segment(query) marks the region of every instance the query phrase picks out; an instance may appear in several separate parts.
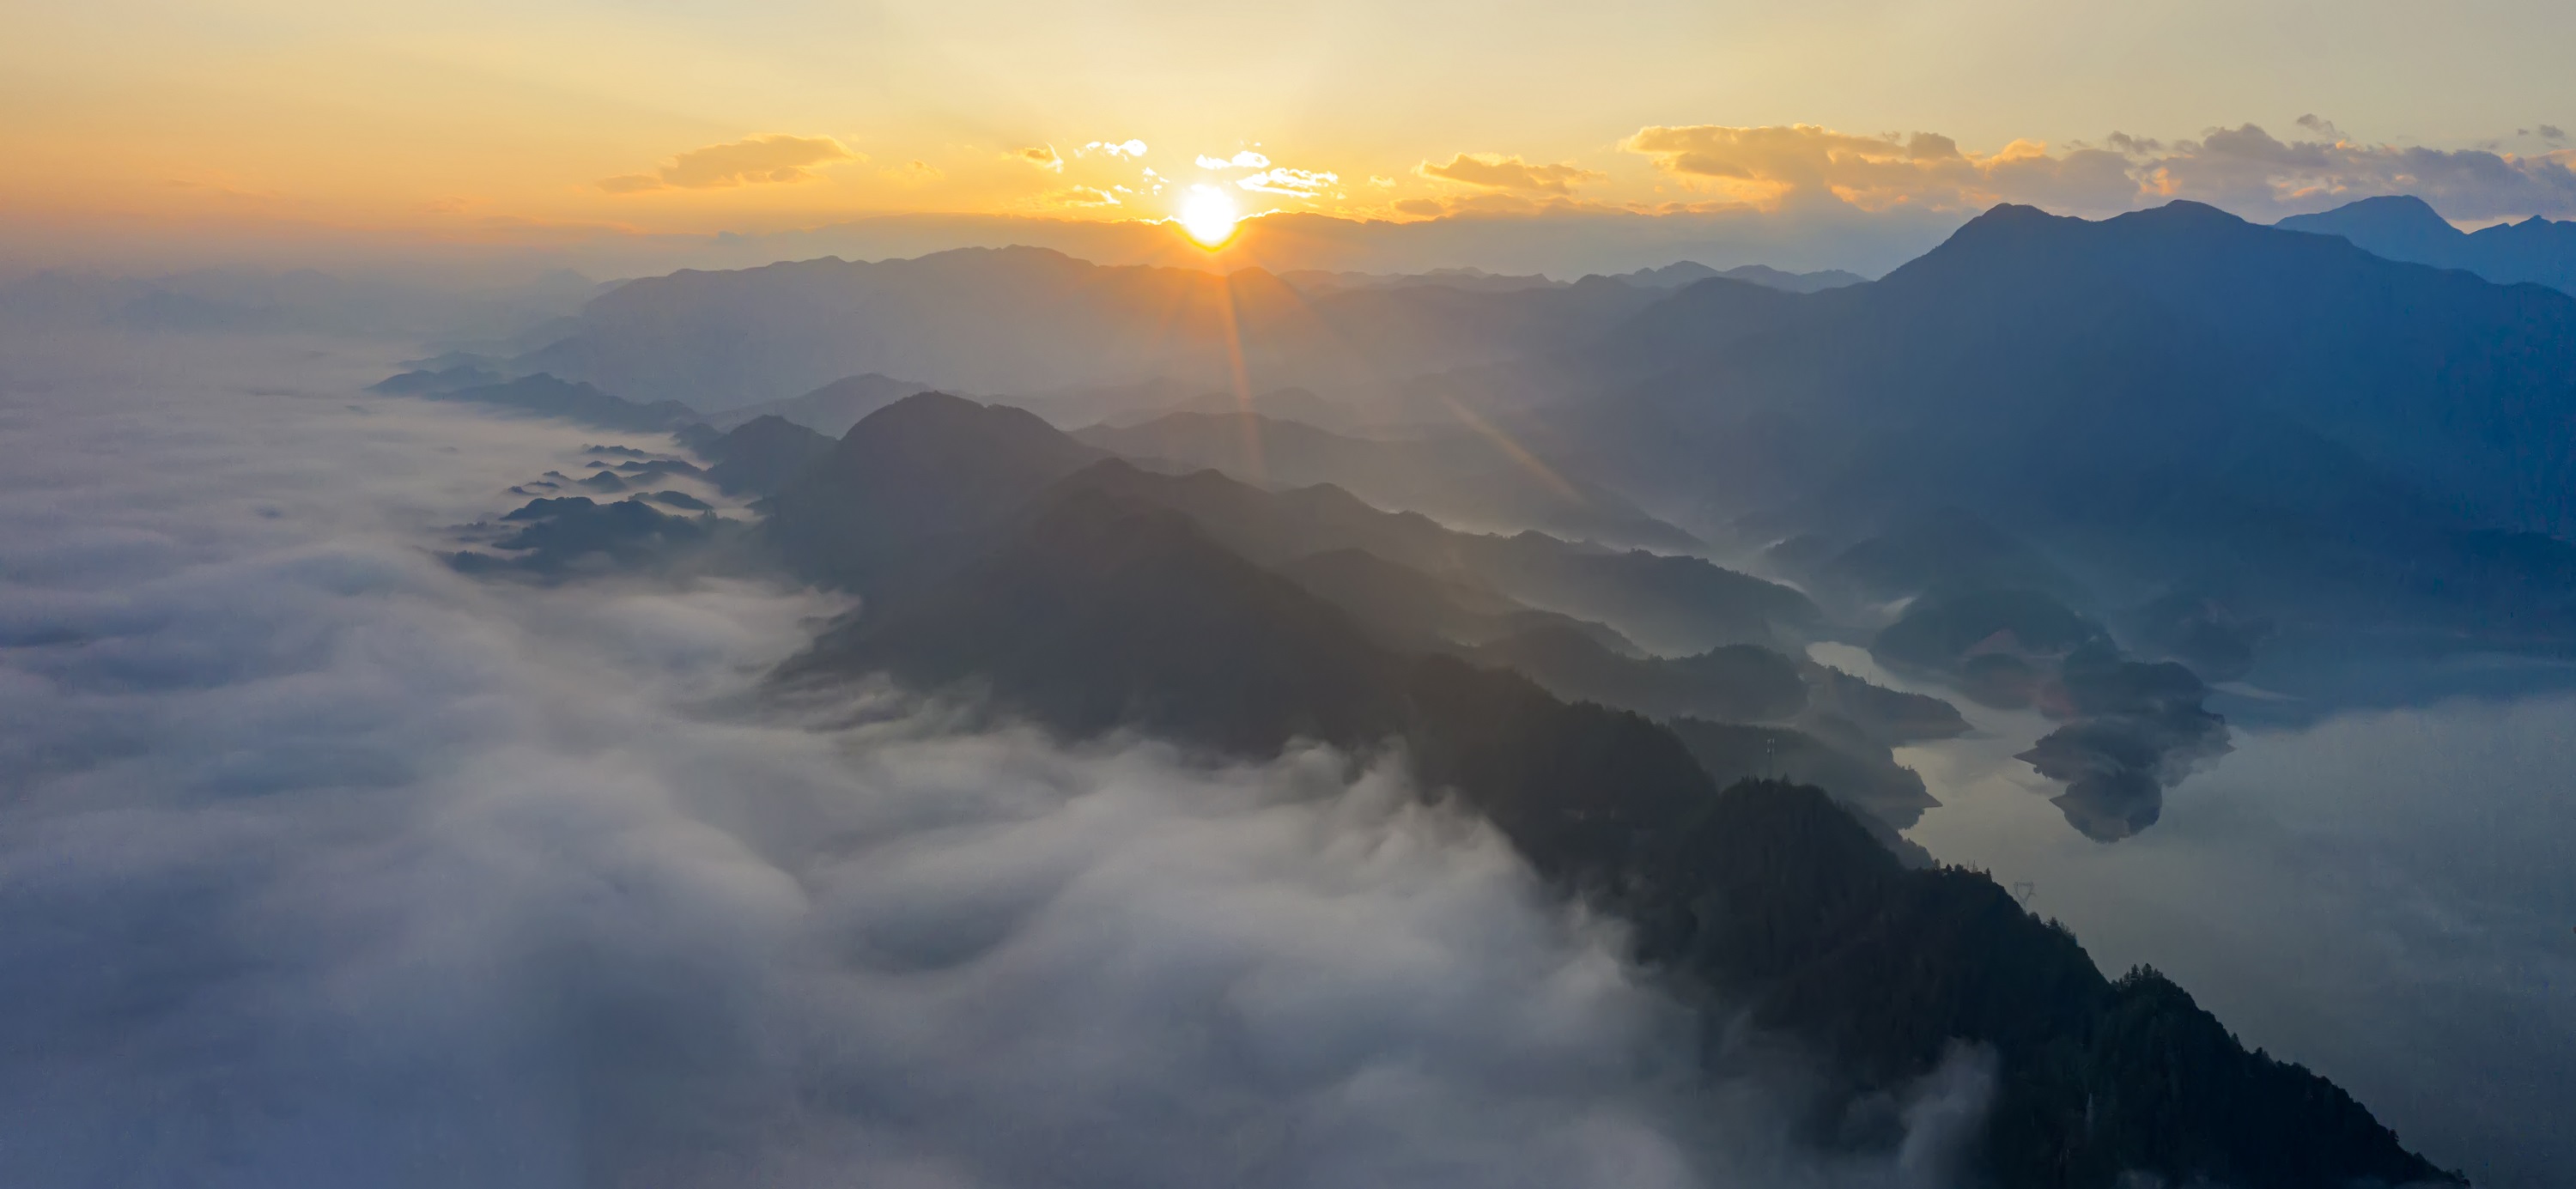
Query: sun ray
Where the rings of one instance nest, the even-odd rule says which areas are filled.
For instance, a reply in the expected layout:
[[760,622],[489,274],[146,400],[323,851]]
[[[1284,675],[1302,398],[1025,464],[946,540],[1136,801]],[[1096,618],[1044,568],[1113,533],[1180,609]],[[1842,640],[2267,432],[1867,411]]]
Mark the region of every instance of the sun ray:
[[1588,503],[1571,484],[1497,425],[1471,411],[1451,393],[1439,392],[1438,397],[1462,423],[1493,445],[1508,458],[1530,473],[1551,491],[1575,505],[1582,506]]

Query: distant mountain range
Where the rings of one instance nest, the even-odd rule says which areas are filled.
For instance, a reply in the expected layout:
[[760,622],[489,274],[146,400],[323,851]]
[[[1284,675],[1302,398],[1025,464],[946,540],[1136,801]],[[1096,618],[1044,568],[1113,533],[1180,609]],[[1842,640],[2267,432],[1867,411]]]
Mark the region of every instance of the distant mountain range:
[[722,410],[708,415],[707,423],[724,431],[763,416],[773,415],[836,438],[865,416],[908,396],[931,389],[934,385],[896,379],[873,372],[839,379],[798,396]]
[[1534,459],[1514,456],[1483,439],[1465,435],[1387,441],[1349,437],[1295,421],[1233,412],[1178,412],[1132,427],[1097,426],[1077,432],[1081,439],[1149,465],[1216,468],[1251,482],[1297,486],[1332,483],[1379,507],[1423,512],[1450,524],[1492,530],[1531,528],[1571,538],[1673,551],[1697,548],[1697,540],[1594,483],[1560,475]]
[[2460,231],[2420,198],[2400,195],[2363,199],[2325,212],[2282,219],[2275,226],[2288,230],[2338,236],[2377,255],[2393,260],[2468,271],[2500,284],[2532,282],[2576,294],[2576,221],[2554,221],[2535,216],[2520,222],[2492,224],[2473,233]]
[[[1696,510],[1682,525],[1752,546],[1794,540],[1773,562],[1830,585],[1816,566],[1863,545],[1890,561],[1927,552],[1907,539],[1929,509],[1958,509],[2045,564],[2019,563],[2018,582],[2070,581],[2117,606],[2184,589],[2286,625],[2435,626],[2503,642],[2576,636],[2576,554],[2564,542],[2576,519],[2576,297],[2383,259],[2336,238],[2258,227],[2206,206],[2182,203],[2095,223],[2001,206],[1881,281],[1803,296],[1704,280],[1543,370],[1566,392],[1522,427],[1542,453],[1606,477],[1647,508]],[[1879,599],[1918,593],[1887,571],[1872,578]]]
[[950,390],[1011,394],[1024,402],[1061,391],[1162,381],[1227,392],[1302,387],[1333,396],[1389,397],[1416,376],[1588,343],[1678,286],[1712,275],[1802,292],[1859,282],[1849,273],[1794,274],[1752,265],[1722,273],[1695,263],[1569,282],[1459,270],[1399,276],[1241,271],[1223,277],[1192,269],[1097,266],[1041,248],[966,249],[874,264],[821,259],[725,273],[686,272],[627,283],[592,301],[559,341],[508,362],[513,374],[541,371],[644,399],[673,399],[713,412],[773,404],[859,374],[904,376]]
[[713,411],[785,399],[853,374],[909,376],[968,391],[1025,394],[1164,378],[1221,390],[1300,387],[1381,392],[1409,377],[1547,346],[1588,342],[1657,298],[1657,293],[1599,277],[1568,285],[1481,293],[1439,285],[1349,289],[1313,297],[1266,271],[1246,270],[1222,277],[1187,269],[1095,266],[1042,248],[965,249],[873,264],[821,259],[726,273],[686,272],[628,283],[590,302],[568,337],[511,362],[515,372],[546,372],[644,400],[672,399]]
[[[1802,294],[1711,276],[1660,297],[1622,281],[1473,293],[1431,284],[1293,297],[1277,278],[1095,268],[1048,253],[977,252],[866,267],[829,262],[635,283],[598,301],[583,325],[641,352],[620,366],[670,379],[703,341],[740,342],[726,325],[773,345],[893,340],[929,307],[1045,276],[1037,294],[983,306],[982,349],[1040,370],[1076,326],[1124,327],[1069,352],[1078,360],[1154,352],[1134,313],[1141,294],[1173,300],[1173,324],[1232,307],[1250,360],[1371,324],[1379,354],[1340,341],[1321,355],[1407,362],[1494,356],[1378,389],[1268,389],[1247,415],[1234,382],[1159,379],[1071,398],[1097,407],[1207,410],[1083,430],[1090,444],[1160,469],[1218,468],[1253,484],[1332,484],[1384,509],[1423,511],[1459,524],[1678,550],[1740,551],[1801,585],[1845,639],[1871,640],[1901,601],[1932,593],[2041,592],[2119,636],[2120,663],[2176,660],[2205,681],[2247,680],[2327,706],[2344,695],[2328,670],[2283,666],[2375,639],[2547,653],[2576,647],[2576,375],[2576,297],[2382,258],[2334,237],[2253,226],[2209,207],[2180,203],[2096,223],[2001,206],[1885,279]],[[2213,748],[2192,725],[2197,699],[2176,710],[2124,711],[2121,731],[2072,720],[2060,741],[2149,758],[2116,766],[2112,800],[2068,807],[2071,819],[2116,838],[2155,820],[2154,789]],[[862,373],[713,419],[724,426],[766,411],[834,430],[898,399],[911,384]],[[544,411],[615,390],[537,377],[498,383],[470,367],[393,381]],[[1674,656],[1754,637],[1696,620],[1689,598],[1669,591],[1633,639]],[[1373,398],[1450,409],[1443,433],[1332,432],[1304,422],[1367,423]],[[1528,593],[1533,606],[1614,622],[1593,588]],[[661,404],[620,423],[670,427],[696,415]],[[2028,658],[2043,685],[2076,676],[2054,655]],[[1943,681],[1968,681],[1965,656],[1935,666]],[[2073,707],[2080,700],[2041,691],[2032,704]],[[907,311],[878,326],[871,301]],[[1253,293],[1286,301],[1255,318]]]
[[[1083,431],[1084,440],[1160,469],[1221,469],[1256,483],[1295,486],[1338,484],[1383,509],[1428,513],[1466,527],[1507,531],[1534,528],[1601,544],[1688,551],[1699,542],[1594,483],[1561,475],[1482,438],[1455,434],[1390,441],[1342,436],[1309,424],[1250,413],[1183,411],[1133,426],[1094,426]],[[462,364],[400,373],[371,387],[377,393],[477,404],[619,430],[673,432],[700,446],[719,432],[760,425],[762,442],[785,441],[777,425],[801,426],[824,440],[839,436],[864,417],[923,390],[920,386],[873,374],[840,380],[800,397],[708,415],[671,401],[644,404],[544,373],[507,379],[478,366]],[[1317,416],[1331,410],[1304,389],[1285,389],[1261,399],[1259,406]],[[1192,407],[1227,408],[1233,400],[1218,397]],[[746,464],[765,471],[778,464]]]
[[[1517,275],[1498,274],[1472,268],[1454,268],[1415,274],[1373,274],[1344,272],[1294,271],[1280,274],[1281,279],[1303,291],[1318,295],[1347,289],[1409,287],[1431,285],[1470,291],[1501,292],[1566,286],[1573,283],[1535,274]],[[1669,290],[1711,277],[1724,277],[1792,292],[1810,292],[1865,282],[1868,278],[1841,269],[1799,273],[1753,263],[1722,270],[1690,260],[1606,276],[1641,288]]]
[[1722,278],[1794,293],[1807,293],[1864,283],[1868,278],[1841,269],[1806,273],[1789,272],[1757,264],[1719,270],[1690,260],[1669,265],[1614,275],[1613,279],[1647,288],[1676,289],[1710,278]]

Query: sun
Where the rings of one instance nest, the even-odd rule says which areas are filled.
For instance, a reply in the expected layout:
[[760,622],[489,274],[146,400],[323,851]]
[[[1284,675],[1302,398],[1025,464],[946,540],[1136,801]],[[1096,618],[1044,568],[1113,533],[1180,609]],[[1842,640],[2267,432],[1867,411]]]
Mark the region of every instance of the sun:
[[1239,210],[1228,195],[1211,187],[1195,187],[1182,204],[1179,220],[1184,231],[1202,246],[1211,249],[1221,246],[1234,234],[1240,218]]

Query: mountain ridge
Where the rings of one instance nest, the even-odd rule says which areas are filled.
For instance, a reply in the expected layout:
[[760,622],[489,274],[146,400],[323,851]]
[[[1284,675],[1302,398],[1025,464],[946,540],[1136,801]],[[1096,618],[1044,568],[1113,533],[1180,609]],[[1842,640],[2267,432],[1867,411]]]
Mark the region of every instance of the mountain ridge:
[[[927,692],[963,692],[1078,738],[1138,728],[1225,756],[1261,755],[1305,737],[1368,753],[1396,741],[1426,791],[1454,796],[1492,823],[1553,887],[1632,923],[1638,960],[1728,1001],[1827,1058],[1824,1133],[1936,1064],[1958,1039],[1991,1046],[2003,1075],[1974,1149],[1978,1171],[2004,1186],[2110,1186],[2141,1171],[2179,1181],[2212,1176],[2261,1186],[2448,1180],[2323,1078],[2246,1050],[2185,993],[2149,970],[2109,980],[2067,932],[2030,916],[1987,876],[1955,869],[1906,870],[1854,816],[1815,788],[1752,779],[1721,789],[1679,736],[1639,715],[1555,698],[1524,677],[1435,655],[1406,660],[1378,648],[1353,618],[1228,544],[1261,516],[1236,511],[1232,533],[1168,499],[1181,482],[1108,459],[1034,490],[1024,475],[989,466],[916,468],[906,479],[936,481],[940,492],[879,511],[974,539],[949,554],[883,552],[871,578],[880,589],[777,671],[778,688],[805,697],[883,671]],[[868,467],[919,434],[955,433],[924,452],[954,462],[960,441],[990,441],[1069,466],[1079,459],[1034,448],[1025,418],[934,395],[881,410],[812,467]],[[812,471],[787,485],[774,516],[800,492],[872,499],[856,475],[833,481]],[[1190,490],[1258,504],[1290,500],[1202,472]]]
[[2273,225],[2282,229],[2340,237],[2384,258],[2470,272],[2498,284],[2533,283],[2576,294],[2576,221],[2555,221],[2537,216],[2489,225],[2474,232],[2462,232],[2422,199],[2408,194],[2365,198],[2324,212],[2283,218]]

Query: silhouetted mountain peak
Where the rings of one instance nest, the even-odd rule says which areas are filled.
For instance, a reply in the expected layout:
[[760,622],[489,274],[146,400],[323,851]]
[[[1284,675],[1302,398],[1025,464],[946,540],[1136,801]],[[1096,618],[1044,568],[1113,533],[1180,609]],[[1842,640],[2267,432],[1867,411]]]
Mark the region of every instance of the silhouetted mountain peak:
[[2235,231],[2259,232],[2264,230],[2214,206],[2178,199],[2161,206],[2096,221],[2052,214],[2030,205],[2000,204],[1969,222],[1938,247],[1889,274],[1889,281],[1952,273],[1964,265],[2011,263],[2055,271],[2083,271],[2098,264],[2098,253],[2148,241],[2167,243],[2206,243]]
[[808,465],[834,448],[833,440],[775,414],[756,417],[698,448],[700,454],[714,462],[708,473],[724,490],[774,493]]
[[2411,195],[2390,195],[2362,199],[2325,212],[2282,219],[2274,225],[2285,230],[2336,236],[2388,259],[2450,265],[2467,237],[2422,199]]
[[1008,515],[1037,490],[1106,456],[1022,409],[978,403],[944,393],[928,392],[905,398],[861,420],[831,449],[779,489],[765,530],[795,568],[811,577],[846,584],[860,584],[892,562],[955,548]]
[[2168,226],[2251,226],[2243,218],[2213,205],[2185,199],[2177,199],[2160,206],[2118,215],[2107,221],[2113,223],[2128,222],[2145,225]]
[[1234,751],[1268,752],[1299,735],[1361,745],[1401,723],[1393,659],[1369,645],[1345,613],[1214,542],[1187,516],[1102,489],[1061,491],[1001,535],[989,550],[948,579],[849,616],[779,672],[790,683],[822,681],[883,669],[918,687],[937,689],[982,681],[1002,705],[1081,736],[1129,726]]
[[2036,223],[2054,223],[2060,218],[2032,205],[2011,203],[1999,203],[1963,225],[1960,232],[1976,229],[1990,230],[1997,227]]
[[2576,222],[2554,222],[2536,215],[2519,222],[2495,224],[2473,233],[2461,232],[2421,199],[2406,194],[2364,199],[2321,213],[2284,218],[2274,226],[2286,230],[2341,237],[2369,252],[2391,260],[2462,269],[2499,284],[2533,282],[2576,294]]
[[774,414],[837,440],[860,419],[907,396],[933,389],[933,385],[870,372],[842,377],[803,394],[719,412],[710,418],[711,425],[726,430],[757,417]]
[[836,455],[857,458],[899,454],[920,461],[953,456],[1002,461],[1048,457],[1089,461],[1102,453],[1064,434],[1035,414],[1014,406],[982,403],[931,390],[901,399],[856,422],[836,448]]
[[[2327,214],[2340,213],[2355,217],[2369,217],[2386,221],[2390,225],[2405,225],[2430,230],[2438,229],[2457,233],[2457,228],[2448,222],[2424,199],[2409,193],[2363,198],[2347,204]],[[2319,215],[2295,217],[2310,219],[2324,217]]]

